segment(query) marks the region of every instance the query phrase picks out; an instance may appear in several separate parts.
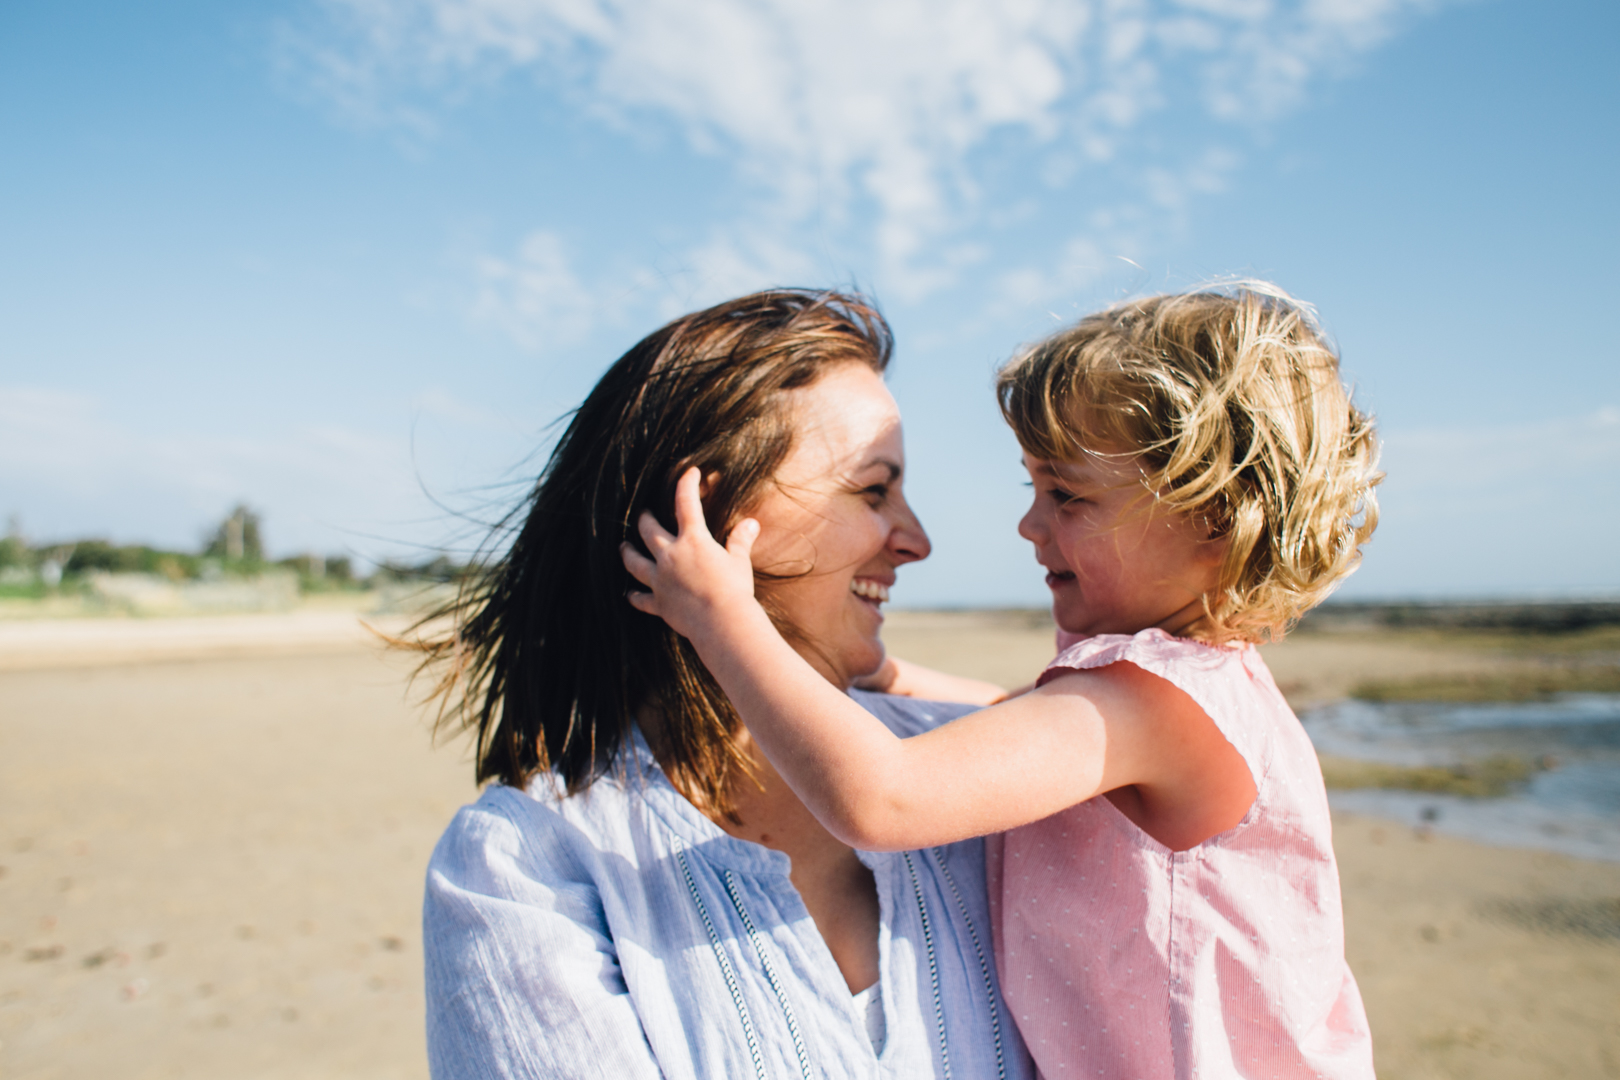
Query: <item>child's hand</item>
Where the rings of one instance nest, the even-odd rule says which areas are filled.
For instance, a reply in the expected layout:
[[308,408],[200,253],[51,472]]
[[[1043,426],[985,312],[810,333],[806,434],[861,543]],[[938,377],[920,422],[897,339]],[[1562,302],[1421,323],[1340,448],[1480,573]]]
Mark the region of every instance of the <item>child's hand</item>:
[[694,466],[678,480],[675,499],[677,534],[668,533],[650,512],[643,512],[637,525],[652,558],[648,559],[627,542],[621,545],[621,555],[628,572],[651,591],[628,593],[627,600],[637,610],[661,617],[682,636],[694,641],[754,603],[751,549],[760,532],[757,520],[744,518],[732,530],[723,548],[713,537],[706,524],[700,497],[701,472]]

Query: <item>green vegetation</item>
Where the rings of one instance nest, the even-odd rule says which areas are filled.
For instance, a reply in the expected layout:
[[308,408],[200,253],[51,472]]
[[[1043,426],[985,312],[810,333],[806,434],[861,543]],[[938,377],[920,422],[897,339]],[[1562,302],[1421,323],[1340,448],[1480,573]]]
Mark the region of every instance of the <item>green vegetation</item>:
[[145,545],[118,546],[101,539],[86,539],[64,547],[72,551],[62,568],[64,577],[81,575],[93,571],[154,574],[176,582],[199,577],[203,560],[199,556],[153,548]]
[[1550,767],[1550,762],[1534,762],[1508,755],[1499,755],[1451,766],[1402,766],[1330,756],[1320,757],[1325,783],[1331,789],[1373,789],[1402,790],[1476,798],[1500,797],[1520,788],[1538,772]]
[[218,527],[208,542],[202,555],[231,563],[262,563],[264,559],[260,516],[245,505],[239,503]]
[[275,561],[266,559],[261,515],[244,505],[239,505],[205,537],[198,552],[173,551],[142,544],[121,545],[104,538],[85,538],[70,542],[32,543],[25,539],[15,518],[0,543],[0,600],[45,600],[53,597],[90,595],[95,574],[148,575],[177,585],[224,578],[253,579],[271,572],[292,571],[297,577],[299,592],[306,595],[365,590],[382,584],[459,582],[467,577],[470,568],[441,554],[418,564],[399,562],[382,564],[369,578],[357,576],[350,556],[308,553]]
[[1577,670],[1592,664],[1620,670],[1620,600],[1502,603],[1363,604],[1330,602],[1312,611],[1294,632],[1299,636],[1384,644],[1401,643],[1415,648],[1473,652],[1501,658],[1500,670],[1515,672],[1498,679],[1432,679],[1402,683],[1382,682],[1365,687],[1368,700],[1441,700],[1456,701],[1531,700],[1558,692],[1611,689],[1613,677]]
[[15,519],[8,534],[0,539],[0,570],[24,566],[30,564],[31,554],[27,545],[19,533]]
[[15,600],[36,600],[45,598],[48,594],[48,590],[44,583],[37,579],[13,582],[7,581],[0,581],[0,599]]
[[460,583],[477,572],[473,566],[454,562],[446,555],[439,555],[429,560],[415,564],[393,561],[386,561],[379,565],[374,577],[380,582],[409,582]]
[[370,582],[355,576],[351,559],[346,556],[324,556],[306,554],[278,561],[275,566],[291,570],[298,575],[300,592],[304,594],[327,593],[362,590],[369,587]]
[[1326,633],[1380,631],[1533,635],[1540,638],[1556,638],[1604,628],[1620,628],[1620,599],[1472,602],[1358,602],[1330,601],[1311,611],[1301,623],[1300,631]]
[[1515,702],[1545,700],[1562,693],[1620,693],[1620,665],[1572,664],[1556,666],[1525,667],[1496,672],[1453,675],[1435,675],[1403,680],[1370,680],[1357,685],[1350,690],[1353,698],[1372,702],[1423,701],[1456,703]]

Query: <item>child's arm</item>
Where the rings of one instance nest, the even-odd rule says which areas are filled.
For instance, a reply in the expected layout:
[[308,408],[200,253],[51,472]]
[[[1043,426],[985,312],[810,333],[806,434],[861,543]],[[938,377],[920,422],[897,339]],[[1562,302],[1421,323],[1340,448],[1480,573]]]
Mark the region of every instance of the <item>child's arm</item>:
[[681,478],[676,495],[677,537],[645,514],[640,526],[653,560],[625,545],[624,560],[631,573],[653,591],[631,594],[630,602],[640,610],[658,615],[691,641],[773,764],[819,819],[844,842],[869,850],[899,850],[939,844],[1029,823],[1123,785],[1174,786],[1174,766],[1199,750],[1172,736],[1195,728],[1164,711],[1184,711],[1214,729],[1190,698],[1131,664],[1066,675],[1018,699],[975,713],[920,736],[902,740],[822,677],[784,641],[754,597],[749,553],[759,528],[751,519],[736,526],[723,549],[709,534],[703,520],[696,469]]
[[899,696],[985,706],[995,704],[1012,696],[1005,688],[988,682],[946,673],[894,657],[887,657],[882,668],[871,675],[856,680],[855,688]]

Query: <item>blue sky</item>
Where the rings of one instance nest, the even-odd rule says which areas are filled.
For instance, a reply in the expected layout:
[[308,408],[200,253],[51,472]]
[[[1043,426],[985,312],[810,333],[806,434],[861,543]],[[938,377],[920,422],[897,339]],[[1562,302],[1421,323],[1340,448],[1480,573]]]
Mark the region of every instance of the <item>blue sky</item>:
[[1016,447],[994,413],[990,373],[1017,346],[1112,300],[1233,275],[1263,275],[1317,305],[1385,439],[1384,521],[1345,596],[1487,596],[1620,591],[1620,349],[1610,328],[1617,289],[1620,6],[1552,0],[1069,0],[886,0],[277,0],[229,4],[154,0],[138,5],[69,1],[0,6],[0,505],[36,540],[92,535],[189,547],[239,499],[260,509],[273,553],[319,550],[377,557],[468,538],[444,507],[487,515],[537,466],[547,430],[619,352],[673,314],[768,284],[858,285],[876,293],[899,337],[892,384],[907,416],[911,495],[935,541],[935,557],[902,575],[898,605],[1042,603],[1046,590],[1014,526],[1024,497]]

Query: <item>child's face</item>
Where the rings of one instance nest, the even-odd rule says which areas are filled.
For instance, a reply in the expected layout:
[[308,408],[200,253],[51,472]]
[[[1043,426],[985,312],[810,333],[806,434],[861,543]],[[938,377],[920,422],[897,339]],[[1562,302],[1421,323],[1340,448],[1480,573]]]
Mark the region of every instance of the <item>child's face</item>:
[[1034,543],[1037,561],[1046,568],[1055,621],[1064,631],[1087,636],[1106,633],[1132,634],[1153,627],[1179,634],[1204,614],[1202,597],[1214,588],[1225,542],[1208,540],[1188,517],[1154,510],[1141,483],[1142,472],[1136,458],[1126,455],[1088,456],[1080,462],[1051,461],[1024,455],[1034,490],[1033,504],[1019,524],[1019,534]]

